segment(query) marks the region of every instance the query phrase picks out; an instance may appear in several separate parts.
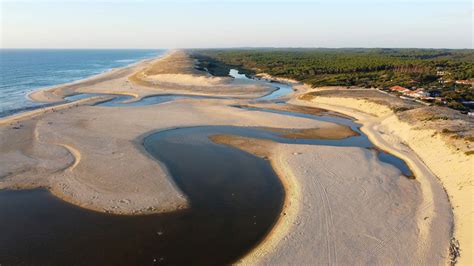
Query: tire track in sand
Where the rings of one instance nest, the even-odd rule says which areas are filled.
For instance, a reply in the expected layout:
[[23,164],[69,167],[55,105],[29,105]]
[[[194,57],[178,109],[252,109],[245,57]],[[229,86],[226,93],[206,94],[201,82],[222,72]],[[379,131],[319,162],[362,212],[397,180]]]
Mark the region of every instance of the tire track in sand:
[[337,252],[335,244],[336,243],[333,216],[326,188],[325,188],[317,177],[314,178],[318,186],[325,217],[326,234],[325,235],[327,247],[328,265],[337,265]]

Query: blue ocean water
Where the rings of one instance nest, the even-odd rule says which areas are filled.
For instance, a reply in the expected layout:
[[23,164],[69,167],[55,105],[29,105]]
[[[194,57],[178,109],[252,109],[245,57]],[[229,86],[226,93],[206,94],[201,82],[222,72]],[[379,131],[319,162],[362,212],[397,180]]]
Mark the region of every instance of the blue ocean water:
[[32,102],[26,95],[32,91],[78,80],[102,73],[113,68],[125,66],[144,59],[159,56],[165,53],[165,50],[134,50],[70,49],[0,49],[0,117],[8,115],[23,110],[31,109],[43,105],[39,103]]

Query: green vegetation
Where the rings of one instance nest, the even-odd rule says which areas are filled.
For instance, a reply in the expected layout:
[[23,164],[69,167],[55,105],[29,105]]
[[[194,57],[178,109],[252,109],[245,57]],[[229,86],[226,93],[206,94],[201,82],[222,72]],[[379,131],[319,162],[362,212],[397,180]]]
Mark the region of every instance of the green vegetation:
[[431,116],[431,117],[423,119],[421,120],[424,121],[429,121],[444,120],[449,120],[449,117],[445,116]]
[[396,107],[392,109],[395,113],[402,112],[409,110],[411,110],[411,108],[407,107]]
[[474,101],[474,94],[472,86],[457,84],[453,81],[458,80],[474,79],[474,50],[422,49],[319,49],[225,49],[193,50],[193,56],[201,61],[200,67],[208,69],[212,74],[220,76],[227,75],[229,67],[245,70],[247,74],[266,73],[274,76],[295,79],[314,86],[350,86],[386,88],[396,85],[407,87],[421,87],[431,90],[439,90],[449,106],[453,108],[462,110],[467,108],[461,103],[467,101]]

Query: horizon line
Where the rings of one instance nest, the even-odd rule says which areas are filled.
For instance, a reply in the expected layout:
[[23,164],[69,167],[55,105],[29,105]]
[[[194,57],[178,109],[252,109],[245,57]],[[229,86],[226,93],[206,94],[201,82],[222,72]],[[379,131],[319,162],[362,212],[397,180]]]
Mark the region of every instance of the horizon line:
[[160,48],[152,47],[138,48],[130,47],[132,48],[102,47],[73,47],[69,48],[63,47],[47,47],[43,48],[35,47],[0,47],[0,50],[180,50],[203,49],[201,50],[210,49],[419,49],[442,50],[474,50],[474,47],[466,48],[431,47],[367,47],[359,46],[335,47],[313,46],[236,46],[234,47],[193,47],[171,48]]

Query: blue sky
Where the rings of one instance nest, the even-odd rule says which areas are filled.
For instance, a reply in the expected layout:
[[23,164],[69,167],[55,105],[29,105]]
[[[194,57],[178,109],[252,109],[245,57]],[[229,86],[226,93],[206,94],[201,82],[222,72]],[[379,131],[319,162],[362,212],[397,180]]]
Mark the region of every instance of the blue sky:
[[102,1],[83,0],[75,1],[44,1],[0,0],[1,16],[1,47],[16,48],[174,48],[205,47],[414,47],[437,48],[473,48],[473,1],[459,0],[366,0],[358,1],[338,0],[302,1],[268,0],[252,1],[248,0],[220,1],[177,0],[173,1],[128,0]]

